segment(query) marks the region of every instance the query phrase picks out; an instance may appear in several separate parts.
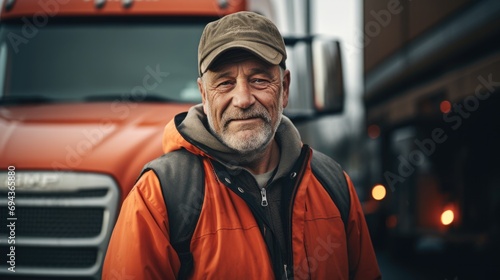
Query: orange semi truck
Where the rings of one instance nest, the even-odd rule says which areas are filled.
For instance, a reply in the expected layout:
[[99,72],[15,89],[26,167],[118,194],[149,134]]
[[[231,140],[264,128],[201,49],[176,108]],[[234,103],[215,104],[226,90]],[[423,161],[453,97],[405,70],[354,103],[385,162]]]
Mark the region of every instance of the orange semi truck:
[[289,109],[285,112],[293,119],[301,119],[303,123],[314,122],[317,116],[342,110],[342,74],[337,42],[315,38],[287,27],[285,12],[297,14],[304,7],[278,9],[290,3],[265,1],[133,0],[44,0],[32,1],[3,1],[0,19],[0,220],[7,223],[9,229],[0,231],[0,279],[99,279],[103,260],[111,232],[122,202],[133,185],[143,165],[162,154],[161,137],[165,124],[178,113],[201,101],[196,84],[198,40],[206,23],[232,12],[260,8],[260,12],[279,22],[278,26],[286,31],[290,65],[303,72],[295,71]]

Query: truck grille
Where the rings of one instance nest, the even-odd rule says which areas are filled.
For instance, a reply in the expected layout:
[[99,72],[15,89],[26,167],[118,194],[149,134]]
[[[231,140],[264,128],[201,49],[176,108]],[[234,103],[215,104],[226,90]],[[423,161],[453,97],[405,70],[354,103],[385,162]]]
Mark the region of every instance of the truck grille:
[[[7,273],[11,279],[100,279],[101,267],[105,252],[116,217],[120,190],[112,178],[107,175],[70,172],[28,172],[16,171],[15,210],[15,235],[16,273],[9,272],[6,265],[7,261],[7,254],[12,244],[7,244],[6,232],[2,230],[0,234],[0,278],[4,279]],[[0,220],[5,221],[10,217],[7,208],[7,198],[6,174],[0,174]]]
[[[16,237],[34,237],[57,238],[89,238],[97,236],[101,232],[104,215],[104,208],[62,207],[21,207],[16,210],[16,217],[20,222],[16,224]],[[7,207],[1,214],[0,220],[6,221],[8,216]]]
[[[91,267],[97,260],[97,248],[74,248],[70,247],[66,248],[50,247],[16,246],[16,263],[23,267],[44,268],[80,268]],[[8,246],[2,246],[1,248],[2,252],[8,252]]]

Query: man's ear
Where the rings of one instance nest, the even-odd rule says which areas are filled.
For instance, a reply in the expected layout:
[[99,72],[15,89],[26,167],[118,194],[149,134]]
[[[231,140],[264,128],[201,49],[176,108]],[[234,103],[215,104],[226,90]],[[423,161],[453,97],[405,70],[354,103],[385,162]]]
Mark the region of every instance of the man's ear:
[[204,85],[204,83],[201,77],[200,76],[197,80],[198,87],[202,98],[203,110],[205,114],[207,114],[207,110],[206,106],[207,101],[206,100],[206,91]]
[[282,95],[283,101],[283,107],[284,109],[287,105],[288,103],[289,91],[291,79],[290,72],[287,68],[287,70],[284,70],[282,85],[283,87],[283,97]]

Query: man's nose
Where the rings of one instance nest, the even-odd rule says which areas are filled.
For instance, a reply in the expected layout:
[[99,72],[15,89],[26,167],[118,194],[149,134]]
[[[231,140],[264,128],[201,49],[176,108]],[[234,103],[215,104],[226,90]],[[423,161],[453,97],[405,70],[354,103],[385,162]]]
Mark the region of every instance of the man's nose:
[[241,81],[243,82],[238,82],[235,88],[234,89],[234,95],[232,101],[233,105],[240,108],[244,109],[248,108],[254,104],[256,100],[252,93],[250,86],[247,81]]

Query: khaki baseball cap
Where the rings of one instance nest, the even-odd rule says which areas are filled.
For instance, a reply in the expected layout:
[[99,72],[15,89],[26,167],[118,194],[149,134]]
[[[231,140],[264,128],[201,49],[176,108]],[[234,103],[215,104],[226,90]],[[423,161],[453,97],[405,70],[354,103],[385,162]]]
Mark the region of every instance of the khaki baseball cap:
[[205,73],[218,56],[230,49],[243,49],[250,52],[271,64],[285,66],[285,61],[287,56],[283,38],[274,23],[265,17],[253,12],[238,12],[226,16],[218,20],[211,22],[205,27],[200,40],[198,51],[198,68],[200,76]]

